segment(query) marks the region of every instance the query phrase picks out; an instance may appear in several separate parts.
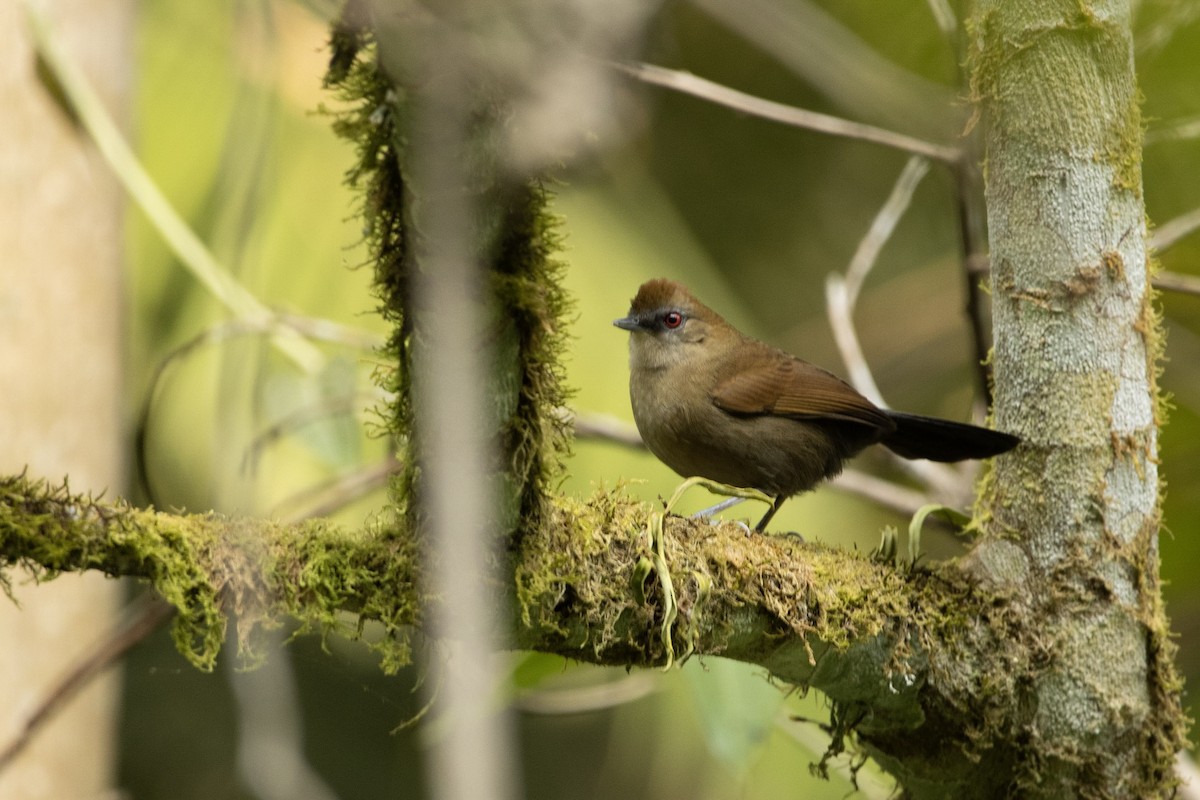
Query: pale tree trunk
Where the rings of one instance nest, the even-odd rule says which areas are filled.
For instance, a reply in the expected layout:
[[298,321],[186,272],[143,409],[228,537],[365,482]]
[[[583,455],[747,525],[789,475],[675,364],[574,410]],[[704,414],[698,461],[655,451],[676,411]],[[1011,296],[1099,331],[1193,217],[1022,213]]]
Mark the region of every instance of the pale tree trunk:
[[1151,303],[1141,178],[1141,122],[1133,59],[1130,11],[1128,0],[1092,3],[981,1],[973,29],[974,82],[986,146],[986,187],[994,296],[995,423],[1023,437],[1022,458],[999,459],[986,496],[988,538],[971,555],[976,572],[1026,598],[1045,666],[1022,691],[1028,708],[1022,722],[1039,760],[1022,783],[1029,797],[1136,796],[1154,783],[1155,755],[1179,731],[1177,711],[1171,711],[1159,593],[1157,535],[1159,527],[1155,366],[1157,327]]
[[[121,384],[121,194],[105,165],[37,79],[34,56],[19,0],[0,0],[0,239],[0,471],[59,477],[69,474],[72,487],[119,494],[123,488]],[[0,747],[9,744],[49,686],[111,626],[119,598],[119,585],[98,575],[72,575],[35,587],[22,570],[9,571],[20,607],[0,598],[0,688]],[[117,681],[114,673],[88,687],[36,736],[27,750],[0,775],[0,795],[8,800],[100,797],[113,785]],[[110,109],[123,109],[128,104],[132,45],[132,5],[124,0],[66,0],[49,4],[56,35],[101,92]]]

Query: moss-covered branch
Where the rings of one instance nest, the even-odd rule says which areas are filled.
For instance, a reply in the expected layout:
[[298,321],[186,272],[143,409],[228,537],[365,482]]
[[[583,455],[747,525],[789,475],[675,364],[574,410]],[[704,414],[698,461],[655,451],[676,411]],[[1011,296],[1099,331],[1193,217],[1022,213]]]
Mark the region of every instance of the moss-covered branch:
[[[415,546],[410,539],[373,532],[352,532],[321,520],[287,524],[263,519],[233,519],[214,514],[173,514],[132,507],[121,501],[107,502],[21,475],[0,480],[0,566],[23,566],[39,581],[62,573],[88,570],[143,579],[178,610],[174,631],[178,648],[200,668],[211,669],[223,642],[228,620],[235,620],[244,654],[252,654],[255,627],[279,625],[289,617],[326,630],[344,627],[338,612],[354,611],[366,619],[380,620],[392,635],[420,620],[414,581]],[[407,661],[402,636],[388,654],[391,665]],[[0,572],[5,587],[15,574]]]
[[[747,536],[737,524],[711,525],[671,516],[665,526],[666,559],[677,593],[679,616],[669,628],[675,652],[718,655],[761,665],[782,680],[823,689],[855,721],[865,743],[901,738],[932,714],[978,720],[980,708],[1006,708],[1014,684],[996,679],[998,673],[1016,675],[1023,639],[1007,602],[971,587],[952,568],[907,575],[863,556],[790,537]],[[351,531],[318,521],[289,524],[214,515],[176,515],[105,502],[21,476],[0,481],[0,548],[4,564],[25,566],[40,578],[82,569],[143,579],[178,609],[176,636],[181,648],[199,667],[212,667],[229,621],[236,622],[241,644],[252,653],[255,629],[294,619],[316,629],[355,635],[367,619],[381,621],[389,635],[380,646],[391,665],[404,661],[408,627],[419,625],[432,600],[419,595],[419,563],[412,537],[399,530]],[[654,666],[664,664],[663,599],[656,576],[647,571],[649,507],[608,491],[586,500],[555,499],[540,530],[524,532],[520,546],[494,576],[495,592],[507,595],[515,613],[510,639],[519,646],[601,664]],[[985,729],[979,728],[980,753],[995,744]],[[961,758],[973,748],[955,748]]]

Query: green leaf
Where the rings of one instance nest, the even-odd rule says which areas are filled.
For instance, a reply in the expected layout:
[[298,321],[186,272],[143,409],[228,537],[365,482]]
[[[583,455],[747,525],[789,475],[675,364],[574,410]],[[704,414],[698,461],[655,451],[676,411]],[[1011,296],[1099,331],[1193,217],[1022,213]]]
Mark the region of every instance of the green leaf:
[[910,566],[915,564],[920,554],[920,537],[925,520],[932,515],[939,517],[952,527],[961,528],[970,522],[970,516],[955,508],[938,504],[928,504],[921,507],[912,518],[909,525],[909,540],[908,553]]

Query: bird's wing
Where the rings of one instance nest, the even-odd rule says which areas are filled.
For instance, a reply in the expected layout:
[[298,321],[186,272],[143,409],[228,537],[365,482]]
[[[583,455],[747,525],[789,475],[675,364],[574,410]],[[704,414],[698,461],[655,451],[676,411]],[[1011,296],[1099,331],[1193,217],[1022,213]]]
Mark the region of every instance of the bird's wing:
[[732,414],[782,416],[800,419],[827,419],[857,423],[885,430],[894,427],[887,414],[833,374],[799,359],[771,352],[753,356],[731,366],[728,377],[718,381],[712,395],[713,402],[720,408]]

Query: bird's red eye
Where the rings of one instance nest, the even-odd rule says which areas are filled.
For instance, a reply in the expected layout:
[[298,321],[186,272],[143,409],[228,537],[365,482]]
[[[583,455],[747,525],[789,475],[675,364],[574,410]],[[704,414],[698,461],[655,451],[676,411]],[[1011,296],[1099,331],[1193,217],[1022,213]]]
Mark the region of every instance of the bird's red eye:
[[682,323],[684,319],[683,315],[677,311],[668,311],[663,315],[662,320],[665,327],[669,329],[674,329],[679,327]]

